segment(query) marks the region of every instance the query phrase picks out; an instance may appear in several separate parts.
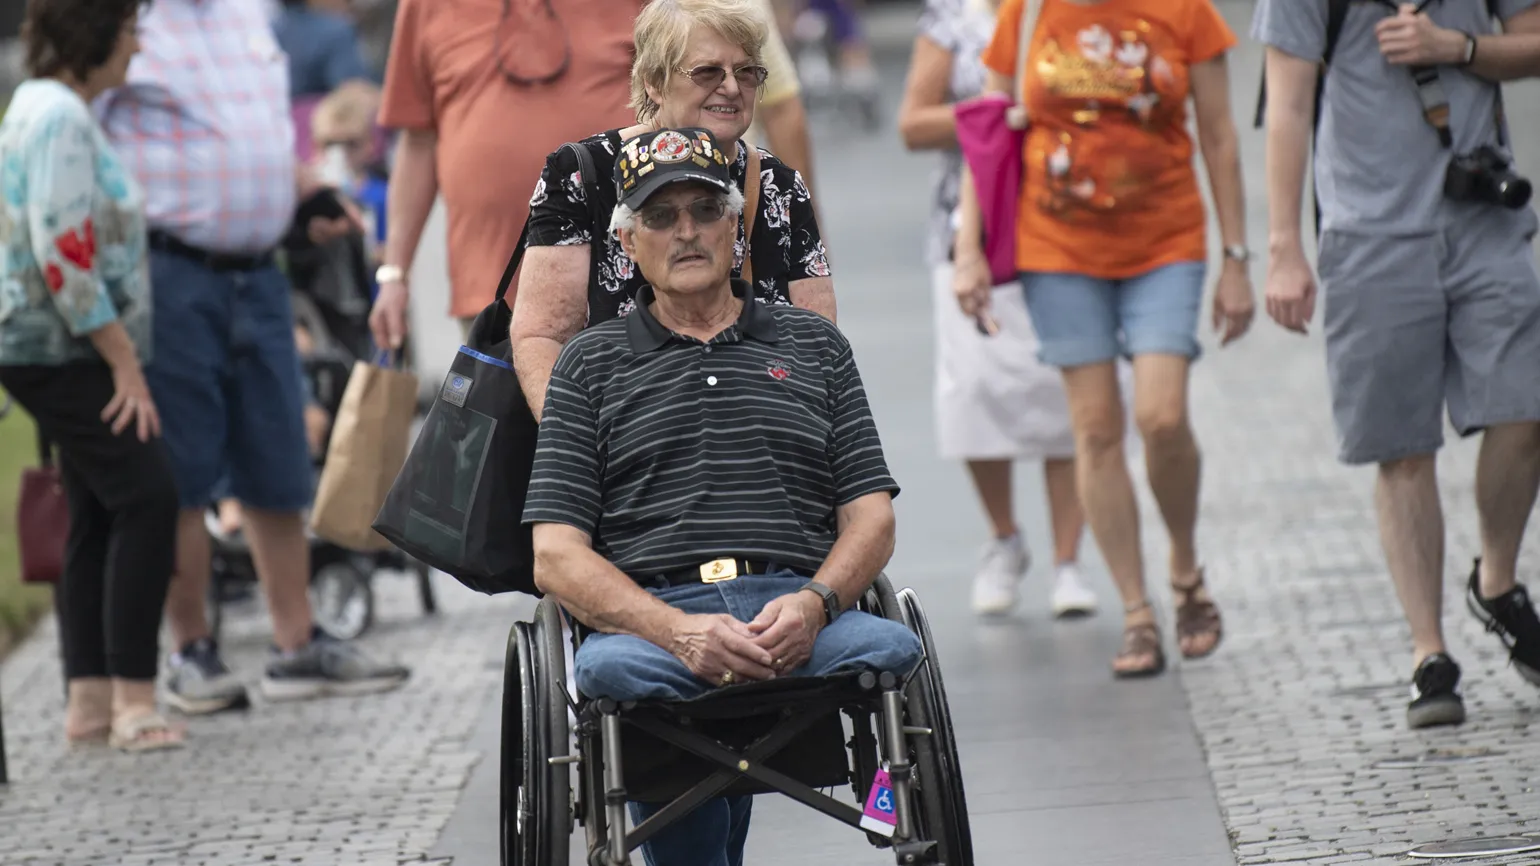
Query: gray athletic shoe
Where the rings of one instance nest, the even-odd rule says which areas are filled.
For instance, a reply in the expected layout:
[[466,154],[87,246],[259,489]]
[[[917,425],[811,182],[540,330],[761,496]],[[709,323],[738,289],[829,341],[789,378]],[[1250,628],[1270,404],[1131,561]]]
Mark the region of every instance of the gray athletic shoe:
[[249,705],[249,696],[245,685],[229,670],[220,657],[217,645],[212,639],[202,638],[189,644],[171,657],[167,681],[166,700],[169,705],[186,715],[202,715],[226,710],[243,708]]
[[352,645],[317,632],[308,645],[292,654],[273,653],[260,684],[263,696],[270,701],[300,700],[326,696],[361,695],[388,691],[399,686],[409,678],[410,670],[404,666],[377,662]]

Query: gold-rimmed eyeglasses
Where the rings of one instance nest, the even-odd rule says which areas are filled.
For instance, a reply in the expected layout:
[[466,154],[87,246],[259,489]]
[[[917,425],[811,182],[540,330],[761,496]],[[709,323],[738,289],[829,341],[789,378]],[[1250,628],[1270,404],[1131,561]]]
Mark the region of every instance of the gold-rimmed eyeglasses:
[[[721,65],[706,64],[687,69],[679,67],[676,71],[690,78],[696,85],[706,89],[714,89],[721,85],[729,71]],[[733,68],[731,72],[741,87],[746,89],[759,87],[764,83],[768,75],[768,68],[753,63]]]

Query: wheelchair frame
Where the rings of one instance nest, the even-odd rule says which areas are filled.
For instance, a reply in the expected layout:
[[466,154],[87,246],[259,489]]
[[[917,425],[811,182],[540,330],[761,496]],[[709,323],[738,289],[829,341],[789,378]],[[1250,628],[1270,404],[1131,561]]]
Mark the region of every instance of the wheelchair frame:
[[[965,794],[945,689],[927,620],[912,588],[895,593],[886,577],[880,574],[857,608],[905,624],[920,639],[924,657],[907,680],[872,672],[823,678],[794,678],[732,686],[686,702],[623,702],[572,696],[568,691],[562,613],[551,599],[542,600],[532,621],[514,623],[508,640],[503,697],[500,808],[501,863],[505,866],[565,866],[575,822],[584,827],[590,866],[627,866],[632,851],[707,800],[733,793],[780,793],[859,830],[866,798],[880,763],[891,777],[897,825],[891,838],[863,829],[874,847],[891,848],[899,866],[973,866],[973,856]],[[682,779],[670,772],[666,781],[627,786],[629,769],[624,746],[629,734],[674,750],[689,763]],[[668,804],[627,833],[628,799]],[[855,806],[815,789],[847,784],[855,795]],[[839,766],[812,766],[831,759],[835,750],[843,752]],[[584,629],[574,623],[571,648],[579,647]],[[577,787],[572,786],[571,766],[577,765]]]

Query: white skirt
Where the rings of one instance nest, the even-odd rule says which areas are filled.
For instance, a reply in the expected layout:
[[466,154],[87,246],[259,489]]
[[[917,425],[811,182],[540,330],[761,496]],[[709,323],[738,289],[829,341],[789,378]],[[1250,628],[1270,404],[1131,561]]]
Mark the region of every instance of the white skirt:
[[936,341],[935,411],[940,455],[944,458],[969,460],[1070,458],[1074,456],[1074,439],[1060,371],[1037,360],[1038,345],[1019,282],[998,286],[993,291],[992,312],[1000,331],[992,337],[980,334],[973,320],[962,312],[953,293],[951,264],[933,268],[933,301]]

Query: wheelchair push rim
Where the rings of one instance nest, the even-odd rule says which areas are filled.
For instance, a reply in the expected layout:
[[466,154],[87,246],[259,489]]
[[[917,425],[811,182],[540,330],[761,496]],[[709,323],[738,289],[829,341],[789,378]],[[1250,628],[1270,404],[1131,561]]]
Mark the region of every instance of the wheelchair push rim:
[[516,622],[511,630],[506,659],[503,696],[499,823],[502,866],[542,866],[566,863],[572,827],[569,765],[564,762],[552,763],[552,758],[564,759],[570,747],[567,706],[561,692],[565,685],[560,626],[552,611],[540,610],[534,623]]
[[916,724],[930,729],[931,735],[914,737],[911,741],[919,776],[920,818],[924,836],[939,843],[939,861],[949,866],[974,866],[971,831],[959,756],[943,679],[928,621],[913,590],[906,588],[896,594],[901,619],[920,639],[925,657],[908,686],[908,706]]

